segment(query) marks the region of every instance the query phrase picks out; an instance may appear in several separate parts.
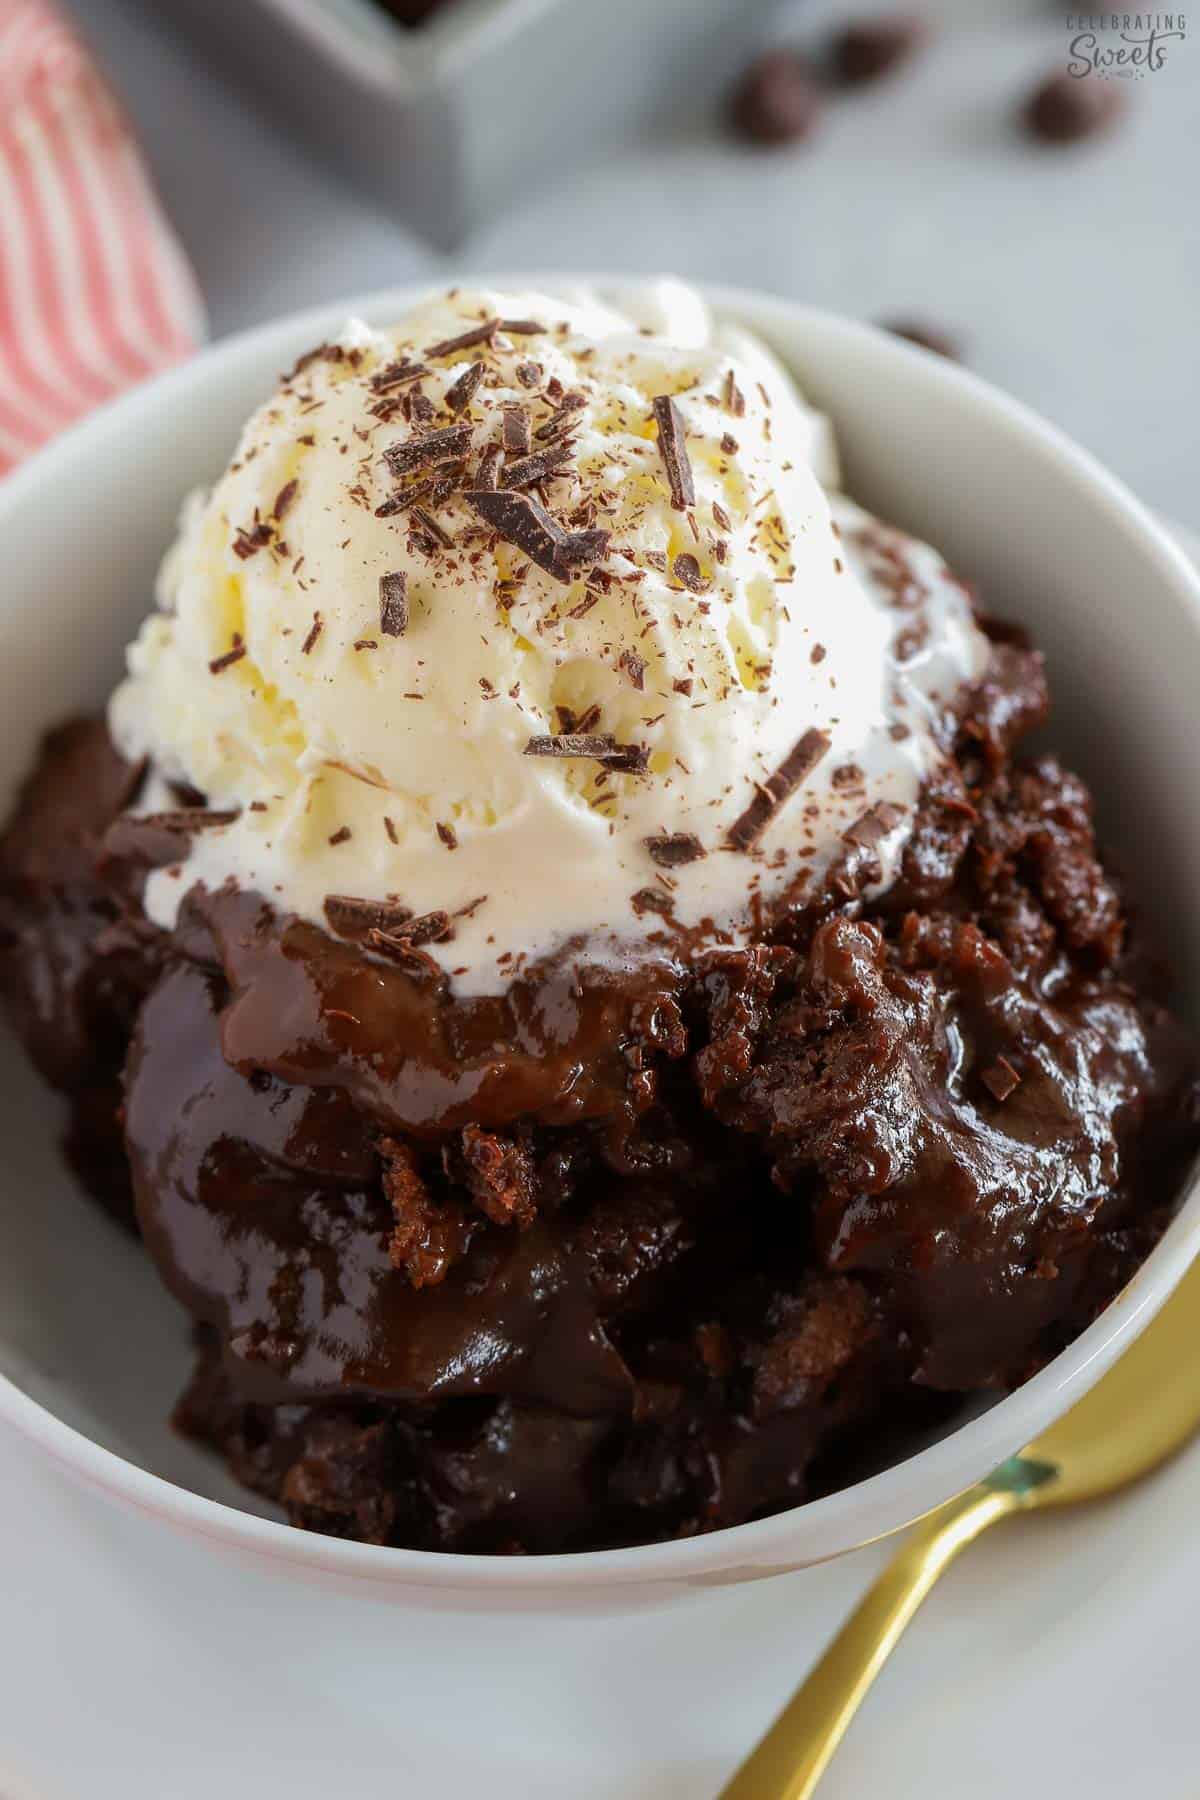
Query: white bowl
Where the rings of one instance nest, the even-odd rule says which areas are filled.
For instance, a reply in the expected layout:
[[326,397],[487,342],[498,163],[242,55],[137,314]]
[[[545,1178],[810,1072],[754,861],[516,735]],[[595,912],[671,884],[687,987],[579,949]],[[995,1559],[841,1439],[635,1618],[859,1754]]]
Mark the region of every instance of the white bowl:
[[[196,1555],[218,1546],[252,1559],[267,1580],[307,1574],[423,1606],[614,1609],[823,1561],[896,1530],[985,1474],[1082,1395],[1153,1315],[1200,1247],[1200,1193],[1195,1189],[1133,1282],[1080,1338],[1022,1388],[896,1465],[846,1490],[751,1524],[680,1542],[593,1553],[509,1560],[385,1549],[299,1532],[263,1514],[208,1455],[172,1436],[165,1420],[189,1365],[186,1324],[139,1249],[74,1191],[53,1146],[58,1111],[9,1042],[1,1044],[0,1127],[5,1147],[0,1303],[0,1418],[94,1488],[191,1537]],[[1121,485],[1049,425],[967,373],[875,330],[783,302],[718,288],[708,298],[767,339],[838,426],[851,492],[876,510],[936,542],[960,571],[978,579],[994,610],[1028,624],[1047,653],[1057,708],[1053,740],[1099,789],[1104,830],[1157,904],[1190,1016],[1200,1017],[1200,815],[1191,771],[1200,765],[1200,581],[1180,552]],[[75,709],[100,705],[117,672],[122,647],[147,606],[156,561],[171,534],[181,493],[223,466],[245,414],[297,354],[335,329],[348,310],[385,323],[418,297],[407,289],[292,318],[227,342],[95,416],[0,487],[0,548],[6,560],[0,603],[0,703],[9,721],[0,752],[5,805],[45,726]]]

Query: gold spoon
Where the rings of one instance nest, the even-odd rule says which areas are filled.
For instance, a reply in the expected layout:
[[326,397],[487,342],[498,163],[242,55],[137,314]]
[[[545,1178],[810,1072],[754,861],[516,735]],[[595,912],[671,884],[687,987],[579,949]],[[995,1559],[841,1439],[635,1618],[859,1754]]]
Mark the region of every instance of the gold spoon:
[[1200,1316],[1200,1261],[1196,1262],[1146,1330],[1087,1395],[1047,1431],[987,1478],[920,1521],[770,1729],[723,1789],[718,1800],[808,1800],[873,1682],[931,1588],[960,1552],[991,1525],[1010,1515],[1095,1499],[1149,1474],[1180,1448],[1200,1425],[1200,1358],[1197,1354],[1197,1320]]

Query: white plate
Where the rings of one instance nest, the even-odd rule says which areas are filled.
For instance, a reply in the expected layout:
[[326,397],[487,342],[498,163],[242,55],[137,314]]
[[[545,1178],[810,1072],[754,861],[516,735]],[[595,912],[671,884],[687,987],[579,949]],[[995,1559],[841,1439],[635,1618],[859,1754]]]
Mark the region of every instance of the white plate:
[[[702,1594],[663,1613],[596,1621],[442,1615],[414,1621],[397,1607],[309,1587],[272,1584],[266,1609],[257,1570],[195,1557],[175,1538],[69,1484],[14,1437],[4,1439],[0,1498],[0,1800],[388,1800],[408,1796],[500,1800],[709,1800],[887,1557],[884,1545],[790,1576]],[[1200,1664],[1200,1442],[1142,1490],[1085,1511],[1013,1523],[976,1547],[936,1593],[874,1693],[821,1788],[822,1800],[1013,1800],[1086,1793],[1089,1799],[1195,1800],[1195,1670]],[[1200,562],[1200,538],[1175,533]]]

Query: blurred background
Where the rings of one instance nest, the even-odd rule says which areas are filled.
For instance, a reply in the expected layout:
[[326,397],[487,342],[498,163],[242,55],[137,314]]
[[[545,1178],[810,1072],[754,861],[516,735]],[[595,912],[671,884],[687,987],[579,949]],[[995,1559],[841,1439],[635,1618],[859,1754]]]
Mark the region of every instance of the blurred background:
[[[309,304],[397,282],[524,268],[664,272],[753,286],[871,320],[909,320],[949,338],[970,367],[1031,403],[1100,456],[1161,512],[1198,527],[1200,220],[1188,186],[1200,152],[1200,26],[1161,43],[1161,67],[1074,85],[1114,95],[1113,116],[1089,123],[1074,142],[1050,142],[1029,128],[1026,106],[1040,82],[1063,76],[1085,17],[1043,0],[928,0],[925,39],[877,79],[848,85],[830,75],[830,49],[848,23],[900,10],[848,0],[687,0],[630,7],[565,0],[447,0],[426,24],[407,31],[383,15],[379,0],[308,0],[330,23],[324,50],[313,48],[303,77],[271,71],[251,21],[265,13],[282,47],[291,0],[66,0],[66,8],[128,106],[168,214],[197,273],[213,337]],[[356,111],[332,72],[352,42],[364,91],[386,84],[389,56],[415,57],[417,87],[458,84],[455,102],[491,121],[503,114],[513,75],[489,86],[491,67],[506,68],[495,15],[520,14],[519,65],[546,97],[601,87],[583,146],[551,122],[532,165],[513,170],[505,198],[493,192],[440,249],[368,186],[432,190],[449,217],[471,175],[456,168],[455,121],[444,138],[397,135],[396,170],[376,137],[377,182],[334,167],[327,138],[353,135]],[[785,70],[766,95],[788,142],[752,142],[731,120],[727,97],[761,43],[801,55],[816,92],[797,101]],[[613,98],[627,80],[659,85],[628,118]],[[570,12],[583,29],[569,44],[554,36],[554,15]],[[380,29],[365,43],[362,14]],[[689,44],[688,6],[699,38]]]

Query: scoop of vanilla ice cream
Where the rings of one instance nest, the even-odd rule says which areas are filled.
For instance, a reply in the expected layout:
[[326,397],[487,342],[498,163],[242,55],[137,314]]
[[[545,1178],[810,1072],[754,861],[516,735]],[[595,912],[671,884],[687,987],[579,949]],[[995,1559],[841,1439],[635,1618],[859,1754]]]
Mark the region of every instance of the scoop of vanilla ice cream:
[[[824,489],[836,476],[830,432],[761,344],[715,322],[691,290],[664,282],[632,299],[462,290],[429,301],[383,333],[355,323],[289,375],[248,423],[231,465],[209,495],[192,498],[109,715],[117,746],[239,816],[196,835],[185,867],[152,876],[147,911],[168,928],[191,882],[235,881],[318,923],[328,894],[399,900],[415,914],[450,913],[453,935],[428,947],[468,992],[500,989],[520,962],[586,936],[592,957],[624,959],[672,920],[739,932],[755,888],[764,898],[828,864],[866,808],[892,803],[877,850],[888,880],[921,782],[939,759],[936,723],[954,689],[981,670],[986,652],[964,593],[933,551],[890,533]],[[521,479],[524,455],[569,448],[529,495],[557,534],[578,534],[579,559],[549,566],[479,498],[492,446],[508,445],[499,481]],[[804,736],[822,733],[816,764],[754,837],[737,826]],[[671,460],[666,399],[673,403],[693,492]],[[602,741],[602,754],[552,754],[571,733]],[[420,440],[458,425],[461,429],[435,462]],[[901,597],[897,563],[912,576]]]

